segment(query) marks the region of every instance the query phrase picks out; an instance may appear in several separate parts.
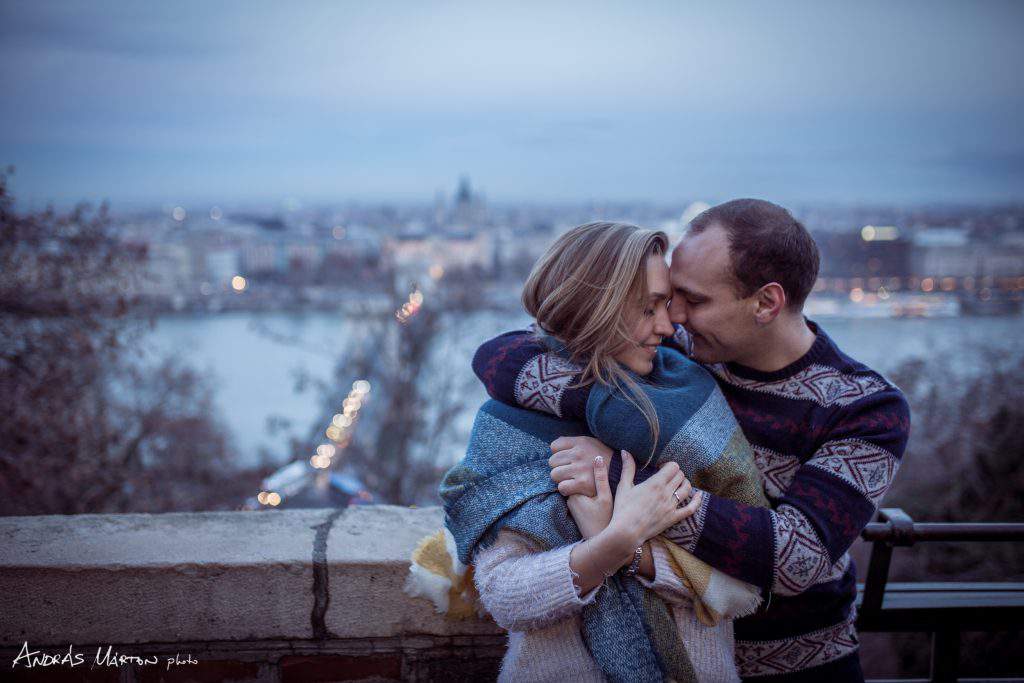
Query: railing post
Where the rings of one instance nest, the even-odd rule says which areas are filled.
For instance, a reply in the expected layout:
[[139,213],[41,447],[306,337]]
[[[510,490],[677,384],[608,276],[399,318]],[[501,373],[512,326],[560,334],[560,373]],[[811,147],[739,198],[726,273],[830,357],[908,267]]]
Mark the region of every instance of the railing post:
[[913,544],[913,520],[900,508],[884,508],[879,511],[878,517],[879,521],[886,522],[891,530],[888,539],[873,541],[861,610],[866,613],[876,612],[881,609],[888,578],[893,546],[905,546]]
[[883,541],[875,541],[872,545],[867,576],[865,582],[861,611],[863,613],[874,613],[881,609],[891,560],[892,546]]
[[930,680],[934,683],[955,683],[958,679],[960,639],[960,631],[947,629],[934,632],[932,637],[931,674]]

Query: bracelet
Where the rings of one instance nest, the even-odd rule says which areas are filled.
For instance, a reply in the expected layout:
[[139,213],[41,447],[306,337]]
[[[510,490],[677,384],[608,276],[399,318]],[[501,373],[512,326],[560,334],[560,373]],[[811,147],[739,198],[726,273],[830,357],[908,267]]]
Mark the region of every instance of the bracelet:
[[633,558],[626,573],[627,576],[635,576],[637,572],[643,552],[643,546],[642,544],[635,549]]

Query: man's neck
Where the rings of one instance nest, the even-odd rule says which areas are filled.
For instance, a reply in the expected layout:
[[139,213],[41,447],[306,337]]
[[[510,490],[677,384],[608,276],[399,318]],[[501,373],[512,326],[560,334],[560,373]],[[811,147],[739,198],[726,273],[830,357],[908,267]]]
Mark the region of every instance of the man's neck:
[[815,341],[817,335],[808,326],[802,314],[796,314],[783,319],[777,319],[759,342],[757,350],[751,353],[749,357],[735,360],[740,364],[762,372],[774,372],[782,369],[797,361],[809,352]]

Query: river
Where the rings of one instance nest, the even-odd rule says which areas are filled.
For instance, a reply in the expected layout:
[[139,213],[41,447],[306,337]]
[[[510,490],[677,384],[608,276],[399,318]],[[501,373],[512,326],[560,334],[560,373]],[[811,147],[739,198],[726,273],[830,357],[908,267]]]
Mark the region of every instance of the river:
[[[302,372],[327,379],[348,330],[358,323],[338,314],[231,313],[205,316],[167,316],[159,319],[149,338],[153,350],[178,353],[210,378],[219,416],[229,431],[239,464],[253,464],[262,446],[276,462],[285,463],[298,455],[286,451],[287,437],[281,433],[272,438],[266,431],[267,419],[276,415],[291,421],[297,434],[304,434],[318,415],[317,396],[294,391],[297,373]],[[817,320],[846,353],[885,374],[903,360],[941,350],[956,350],[964,360],[971,358],[972,350],[988,344],[1024,352],[1024,317],[911,319],[822,317]],[[445,339],[444,369],[456,373],[471,373],[470,360],[479,343],[500,332],[528,324],[526,314],[476,313],[460,337]],[[471,406],[485,398],[483,388],[476,384],[477,395],[468,397]]]

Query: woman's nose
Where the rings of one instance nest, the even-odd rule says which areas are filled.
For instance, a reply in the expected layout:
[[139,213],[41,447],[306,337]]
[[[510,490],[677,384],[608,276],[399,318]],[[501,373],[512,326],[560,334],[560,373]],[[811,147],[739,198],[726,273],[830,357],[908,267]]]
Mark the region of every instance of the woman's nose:
[[656,316],[654,332],[663,337],[669,337],[673,335],[675,331],[667,309],[661,308]]

